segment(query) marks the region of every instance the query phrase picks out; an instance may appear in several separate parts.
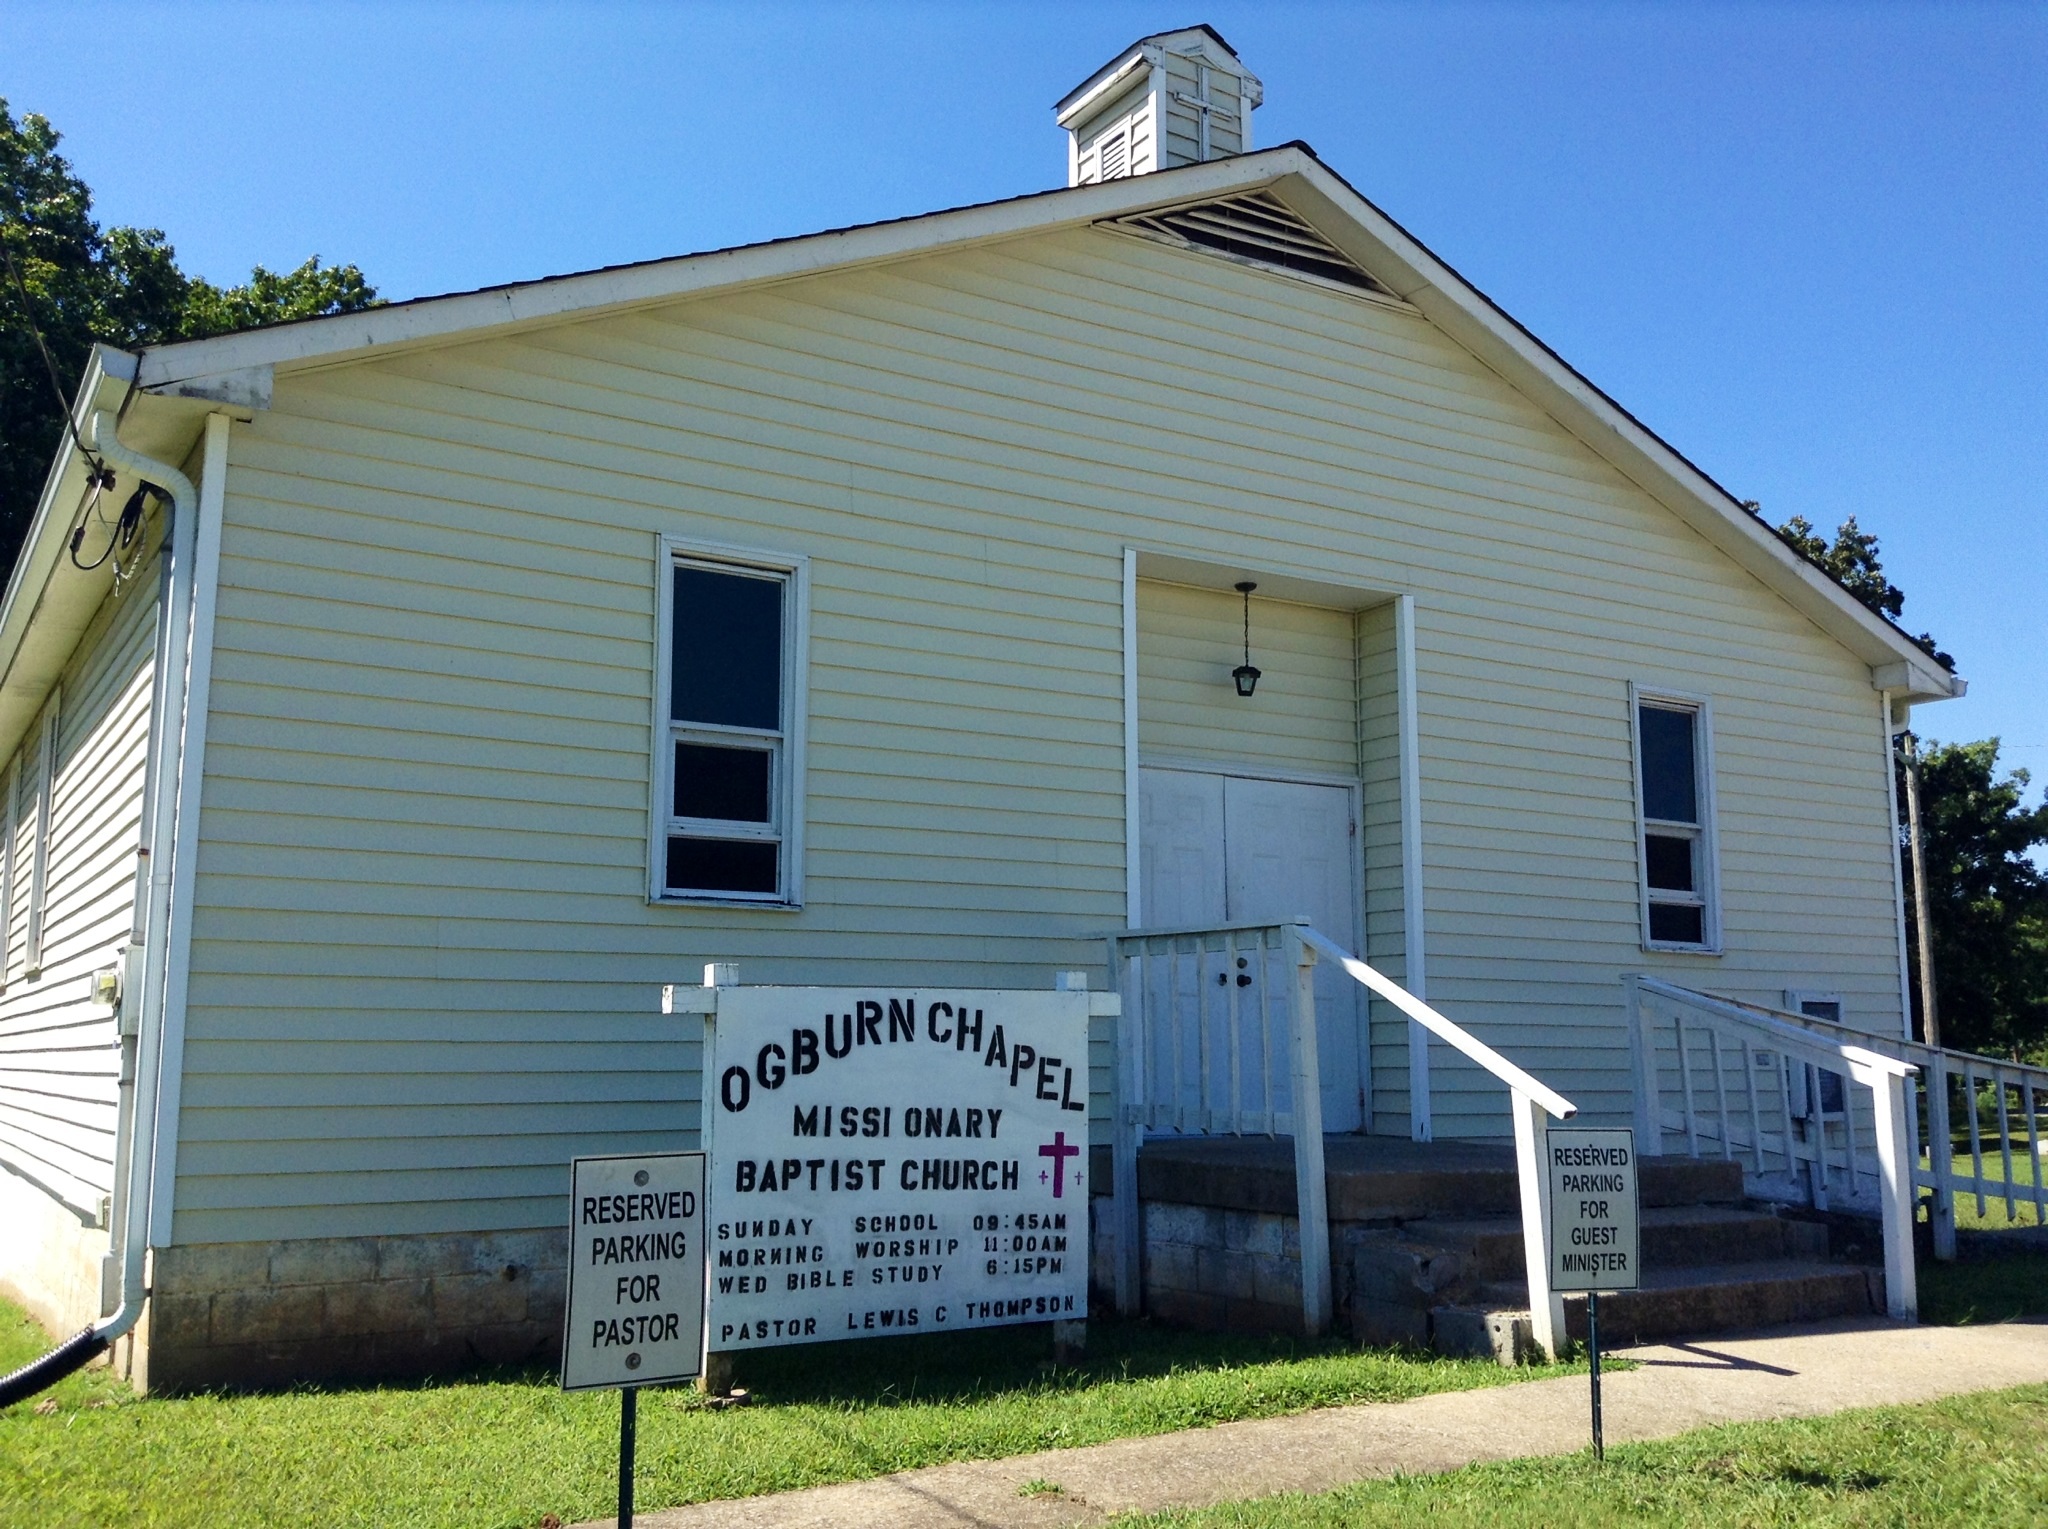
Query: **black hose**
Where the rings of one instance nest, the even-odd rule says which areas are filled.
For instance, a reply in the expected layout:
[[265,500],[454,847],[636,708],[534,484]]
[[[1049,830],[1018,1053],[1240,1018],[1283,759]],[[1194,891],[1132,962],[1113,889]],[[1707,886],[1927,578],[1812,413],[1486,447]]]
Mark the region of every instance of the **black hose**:
[[110,1346],[109,1341],[88,1327],[47,1354],[0,1379],[0,1408],[4,1408],[44,1390],[85,1366]]

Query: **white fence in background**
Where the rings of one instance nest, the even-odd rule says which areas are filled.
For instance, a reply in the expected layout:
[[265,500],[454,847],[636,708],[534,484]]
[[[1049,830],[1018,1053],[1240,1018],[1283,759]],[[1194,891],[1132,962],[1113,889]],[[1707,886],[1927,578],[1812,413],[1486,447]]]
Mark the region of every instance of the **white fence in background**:
[[1111,979],[1123,1000],[1118,1036],[1119,1093],[1114,1143],[1118,1309],[1131,1315],[1141,1306],[1142,1216],[1138,1200],[1138,1151],[1147,1133],[1289,1136],[1294,1142],[1305,1328],[1312,1336],[1328,1330],[1332,1302],[1314,979],[1316,961],[1327,960],[1499,1079],[1510,1091],[1534,1337],[1552,1355],[1563,1335],[1563,1303],[1549,1289],[1547,1177],[1543,1151],[1549,1118],[1568,1119],[1577,1107],[1418,998],[1302,921],[1123,931],[1108,937]]
[[[1931,1191],[1929,1211],[1936,1257],[1947,1259],[1955,1256],[1955,1208],[1958,1194],[1974,1198],[1980,1220],[1991,1202],[2003,1202],[2008,1222],[2019,1222],[2021,1206],[2033,1205],[2035,1225],[2048,1225],[2048,1190],[2044,1190],[2043,1144],[2048,1129],[2048,1069],[1908,1042],[1892,1044],[1921,1069],[1926,1163],[1915,1152],[1915,1184]],[[1957,1172],[1954,1124],[1959,1118],[1967,1123],[1968,1171]],[[2016,1175],[2015,1135],[2023,1135],[2025,1144],[2018,1156],[2028,1169],[2023,1177]],[[1985,1127],[1995,1120],[1996,1148],[1986,1151]],[[1987,1158],[1999,1167],[1996,1176],[1987,1173]]]

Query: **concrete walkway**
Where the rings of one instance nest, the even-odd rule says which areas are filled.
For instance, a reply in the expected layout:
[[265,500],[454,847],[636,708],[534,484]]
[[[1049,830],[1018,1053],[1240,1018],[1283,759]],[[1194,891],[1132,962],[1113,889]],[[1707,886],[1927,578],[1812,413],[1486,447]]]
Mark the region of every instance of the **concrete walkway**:
[[[1480,1461],[1570,1453],[1589,1442],[1587,1380],[1566,1378],[1380,1404],[1365,1404],[991,1461],[944,1465],[861,1482],[635,1514],[643,1529],[708,1529],[711,1525],[788,1529],[979,1529],[1096,1524],[1116,1513],[1199,1506],[1287,1492],[1321,1492],[1361,1479],[1443,1471]],[[1642,1368],[1604,1377],[1605,1431],[1609,1443],[1660,1438],[1715,1423],[1816,1415],[1854,1407],[1917,1402],[1974,1390],[2048,1381],[2048,1322],[1936,1329],[1860,1320],[1624,1351]],[[1058,1483],[1063,1494],[1025,1499],[1017,1489],[1034,1480]]]

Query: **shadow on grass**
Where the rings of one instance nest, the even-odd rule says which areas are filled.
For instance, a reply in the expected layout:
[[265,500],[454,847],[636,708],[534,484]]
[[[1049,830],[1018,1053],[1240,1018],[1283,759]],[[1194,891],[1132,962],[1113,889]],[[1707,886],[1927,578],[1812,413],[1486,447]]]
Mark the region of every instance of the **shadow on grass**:
[[1932,1325],[1965,1325],[2048,1317],[2048,1251],[2024,1247],[2011,1250],[1983,1246],[1992,1233],[1973,1239],[1974,1256],[1948,1263],[1923,1260],[1918,1269],[1920,1320]]
[[[1365,1357],[1355,1345],[1338,1340],[1198,1332],[1137,1320],[1091,1318],[1085,1356],[1077,1362],[1054,1366],[1049,1323],[764,1349],[741,1356],[735,1380],[763,1404],[877,1407],[917,1404],[953,1404],[1013,1394],[1078,1391],[1108,1382],[1227,1370],[1327,1356]],[[492,1384],[553,1388],[559,1375],[551,1361],[495,1364],[479,1361],[426,1376],[366,1377],[278,1386],[210,1387],[203,1393],[220,1395],[398,1393]],[[1434,1355],[1386,1350],[1376,1355],[1390,1364],[1428,1368],[1459,1364]],[[678,1402],[688,1406],[689,1389],[681,1385],[666,1390]]]

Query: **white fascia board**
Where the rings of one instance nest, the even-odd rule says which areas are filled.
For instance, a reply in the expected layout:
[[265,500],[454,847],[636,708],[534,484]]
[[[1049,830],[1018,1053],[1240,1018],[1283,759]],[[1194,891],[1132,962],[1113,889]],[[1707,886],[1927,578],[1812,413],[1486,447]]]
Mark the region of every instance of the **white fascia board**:
[[[85,491],[88,467],[69,429],[61,439],[28,532],[0,605],[0,759],[5,759],[28,729],[93,619],[113,580],[111,564],[86,573],[69,565],[68,542],[73,519]],[[82,433],[95,411],[127,409],[122,435],[124,441],[158,460],[182,461],[189,453],[211,405],[130,395],[137,358],[108,345],[94,346],[72,405],[72,418]],[[121,473],[110,495],[117,510],[136,486],[132,474]]]
[[1583,442],[1872,667],[1904,662],[1911,682],[1900,688],[1919,701],[1961,695],[1962,683],[1791,549],[1707,476],[1624,411],[1298,143],[1272,149],[1159,172],[854,228],[430,299],[151,349],[140,357],[139,385],[153,393],[171,393],[196,380],[240,374],[338,364],[490,330],[502,332],[609,314],[675,300],[1055,230],[1263,187],[1279,190],[1334,243],[1511,384],[1532,397]]
[[1584,443],[1871,666],[1904,663],[1915,698],[1930,700],[1960,695],[1962,685],[1910,641],[1785,545],[1770,528],[1574,370],[1312,155],[1296,151],[1300,164],[1275,188],[1337,245],[1512,385],[1531,396]]
[[1098,105],[1112,98],[1141,67],[1153,62],[1150,51],[1142,44],[1108,66],[1098,79],[1055,108],[1057,125],[1070,129]]
[[[72,515],[84,491],[88,467],[69,428],[62,435],[20,553],[0,603],[0,753],[8,752],[25,727],[7,725],[16,712],[32,717],[56,677],[46,663],[23,663],[23,644],[31,626],[49,618],[47,594],[65,556]],[[133,373],[134,358],[104,346],[94,346],[71,408],[71,421],[81,433],[95,410],[119,408]]]
[[1040,193],[1005,201],[760,244],[400,304],[150,349],[141,355],[140,386],[161,393],[186,381],[271,368],[286,370],[364,359],[367,354],[479,334],[598,316],[690,297],[1093,223],[1151,207],[1232,194],[1267,183],[1304,159],[1298,150],[1279,149],[1146,175]]

